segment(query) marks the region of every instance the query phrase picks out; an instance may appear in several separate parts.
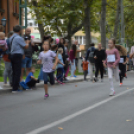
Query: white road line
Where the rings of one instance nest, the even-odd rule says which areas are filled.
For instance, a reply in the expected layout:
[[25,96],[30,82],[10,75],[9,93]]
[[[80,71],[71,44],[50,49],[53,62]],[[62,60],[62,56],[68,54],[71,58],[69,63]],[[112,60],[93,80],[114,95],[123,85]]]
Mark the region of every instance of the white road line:
[[49,124],[40,128],[34,130],[26,134],[38,134],[47,130],[60,124],[70,120],[80,115],[90,111],[91,110],[95,108],[108,102],[114,99],[127,93],[133,90],[134,90],[134,88],[127,90],[118,94],[117,95],[104,100],[100,102],[86,108],[75,113],[68,116],[64,118]]

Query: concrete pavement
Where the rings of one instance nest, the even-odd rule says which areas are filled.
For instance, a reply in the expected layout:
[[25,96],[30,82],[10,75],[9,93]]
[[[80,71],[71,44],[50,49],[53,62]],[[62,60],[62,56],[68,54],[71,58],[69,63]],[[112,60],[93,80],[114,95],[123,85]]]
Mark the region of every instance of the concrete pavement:
[[[133,113],[134,109],[133,104],[134,106],[134,73],[128,73],[128,79],[125,79],[123,87],[119,87],[119,82],[115,82],[116,97],[109,101],[106,101],[110,98],[109,95],[109,83],[107,78],[105,78],[103,83],[99,82],[98,83],[84,82],[78,82],[65,84],[64,86],[60,85],[56,85],[50,88],[49,92],[51,97],[45,100],[43,98],[44,93],[43,88],[37,88],[40,90],[27,91],[17,94],[4,94],[0,95],[0,134],[27,134],[36,130],[54,123],[59,121],[71,115],[89,107],[92,107],[92,109],[75,117],[65,121],[57,125],[53,126],[51,125],[49,129],[40,132],[39,134],[90,134],[88,133],[95,134],[134,134],[134,129],[133,125],[134,121],[134,115]],[[118,96],[118,94],[122,93],[125,92],[123,95]],[[105,102],[103,105],[99,102]],[[92,106],[96,105],[96,108]],[[35,132],[31,134],[36,134]],[[101,105],[97,105],[97,104],[101,104]]]

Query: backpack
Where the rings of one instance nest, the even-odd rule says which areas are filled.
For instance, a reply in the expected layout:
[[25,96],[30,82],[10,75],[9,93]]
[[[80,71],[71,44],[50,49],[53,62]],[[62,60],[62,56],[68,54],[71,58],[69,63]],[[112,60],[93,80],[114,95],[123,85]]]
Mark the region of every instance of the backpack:
[[95,63],[94,54],[95,49],[92,47],[90,48],[89,49],[90,53],[89,54],[89,59],[90,63]]

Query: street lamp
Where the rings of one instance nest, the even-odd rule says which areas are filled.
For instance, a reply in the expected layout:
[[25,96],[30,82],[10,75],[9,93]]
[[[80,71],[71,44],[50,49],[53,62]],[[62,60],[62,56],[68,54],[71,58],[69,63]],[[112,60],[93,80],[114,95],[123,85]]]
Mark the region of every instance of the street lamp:
[[[5,28],[6,29],[6,21],[8,21],[4,18],[0,20],[2,21],[1,22],[2,24]],[[5,31],[6,31],[7,30],[5,30]]]

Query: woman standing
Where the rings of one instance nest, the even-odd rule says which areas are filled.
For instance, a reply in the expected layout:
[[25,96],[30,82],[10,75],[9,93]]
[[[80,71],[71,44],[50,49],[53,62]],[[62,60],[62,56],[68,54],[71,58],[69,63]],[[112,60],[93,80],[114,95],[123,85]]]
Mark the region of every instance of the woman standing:
[[104,69],[103,64],[103,60],[105,60],[106,56],[105,50],[103,48],[102,50],[102,45],[100,42],[98,45],[98,49],[96,49],[94,53],[95,65],[96,70],[95,73],[95,77],[94,81],[97,82],[98,80],[98,74],[100,70],[101,78],[101,82],[103,82],[103,77]]
[[124,79],[126,71],[127,57],[127,51],[123,46],[119,45],[115,45],[115,48],[119,51],[120,57],[119,67],[120,73],[119,72],[120,80],[120,86],[122,86],[123,82],[123,77]]
[[113,73],[115,78],[118,82],[119,78],[119,67],[118,67],[120,59],[120,56],[118,51],[115,47],[115,39],[110,39],[108,43],[108,45],[109,49],[106,51],[107,57],[103,64],[105,68],[107,63],[108,69],[108,75],[110,83],[110,91],[111,89],[109,96],[111,96],[115,95],[115,92],[113,82]]
[[76,67],[75,68],[75,63],[76,49],[76,45],[74,44],[73,43],[72,48],[70,51],[69,58],[70,56],[71,69],[71,77],[75,77],[74,74]]

